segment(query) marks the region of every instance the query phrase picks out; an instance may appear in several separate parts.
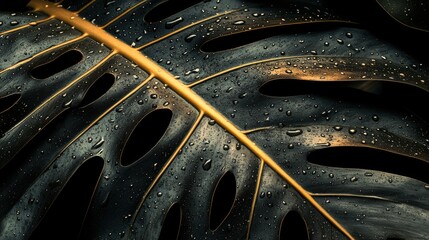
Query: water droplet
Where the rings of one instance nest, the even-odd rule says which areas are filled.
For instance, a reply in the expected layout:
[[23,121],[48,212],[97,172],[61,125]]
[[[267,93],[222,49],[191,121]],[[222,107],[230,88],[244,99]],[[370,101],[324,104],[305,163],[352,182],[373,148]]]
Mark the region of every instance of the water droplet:
[[353,36],[351,32],[347,32],[346,35],[348,38],[352,38]]
[[111,0],[113,1],[109,1],[106,3],[105,4],[106,7],[116,2],[115,0]]
[[240,99],[244,99],[247,95],[247,93],[243,93],[239,95],[238,98]]
[[211,159],[207,159],[203,164],[202,166],[203,170],[208,171],[211,167],[212,160]]
[[174,27],[180,23],[184,20],[182,17],[179,17],[170,21],[167,21],[165,24],[165,28],[170,29]]
[[367,172],[363,175],[370,177],[373,176],[373,173],[369,172]]
[[223,146],[223,150],[229,150],[230,149],[229,145],[225,144]]
[[353,177],[351,178],[350,179],[351,182],[355,182],[359,179],[357,177]]
[[344,127],[341,126],[334,126],[333,128],[337,131],[343,130],[341,129]]
[[245,24],[245,21],[241,20],[239,20],[233,23],[235,25],[241,25]]
[[187,76],[191,74],[196,74],[200,72],[200,69],[199,68],[195,68],[195,69],[187,71],[186,73],[185,71],[185,76]]
[[344,44],[344,41],[341,39],[337,39],[337,42],[340,44]]
[[158,192],[157,195],[157,197],[160,197],[164,194],[162,192]]
[[100,140],[97,141],[92,147],[92,149],[96,149],[100,147],[104,144],[105,141],[103,137],[101,137]]
[[379,117],[377,115],[373,115],[372,118],[373,121],[379,121]]
[[334,176],[334,174],[330,173],[328,176],[331,178],[335,177]]
[[70,107],[73,101],[73,99],[72,99],[68,101],[64,103],[63,104],[64,109],[65,108]]
[[241,144],[240,143],[236,143],[236,150],[240,150],[241,148]]
[[19,22],[15,20],[11,21],[10,24],[11,26],[15,26],[19,24]]
[[348,132],[351,134],[355,134],[357,131],[357,130],[353,128],[349,128]]
[[190,42],[198,35],[194,34],[191,34],[187,36],[186,35],[185,40],[186,42]]
[[301,129],[292,129],[294,130],[289,130],[285,133],[289,136],[292,137],[301,135],[303,132]]

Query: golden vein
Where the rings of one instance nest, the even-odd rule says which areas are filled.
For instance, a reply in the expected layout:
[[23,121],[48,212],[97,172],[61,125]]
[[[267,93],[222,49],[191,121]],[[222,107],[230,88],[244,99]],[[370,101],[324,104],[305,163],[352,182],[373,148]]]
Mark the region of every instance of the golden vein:
[[253,197],[251,209],[249,219],[248,227],[246,236],[246,240],[250,238],[251,226],[253,221],[254,211],[256,205],[257,199],[259,195],[259,191],[263,173],[264,164],[265,164],[263,160],[261,160],[261,161],[258,172],[258,178],[256,183],[254,197]]
[[160,171],[160,172],[156,177],[151,183],[147,190],[145,192],[140,202],[138,207],[135,212],[133,218],[132,223],[134,223],[137,217],[138,213],[142,207],[145,200],[153,188],[162,176],[173,161],[176,158],[180,151],[184,146],[196,129],[204,116],[204,112],[200,112],[200,113],[196,120],[184,138],[171,156],[168,161],[164,165]]
[[222,75],[248,66],[256,65],[257,64],[275,61],[289,59],[293,59],[299,57],[309,57],[311,56],[304,55],[302,56],[294,56],[280,57],[267,59],[256,61],[251,62],[243,64],[227,69],[221,71],[207,77],[194,82],[186,85],[187,87],[191,88],[195,86],[211,79]]
[[97,1],[95,0],[93,0],[91,1],[86,4],[80,9],[74,12],[76,12],[76,14],[77,14],[81,12],[87,8],[95,2]]
[[103,64],[112,57],[115,53],[116,52],[111,52],[109,55],[104,58],[90,69],[69,83],[61,89],[57,91],[51,96],[38,106],[30,113],[23,119],[11,128],[8,132],[12,131],[13,129],[22,124],[29,118],[51,101],[55,98],[57,97],[76,83],[96,70]]
[[61,43],[44,50],[26,59],[22,60],[21,60],[15,64],[8,67],[2,70],[0,70],[0,74],[2,74],[7,71],[14,69],[24,64],[29,62],[35,58],[44,54],[48,52],[70,44],[74,42],[76,42],[88,36],[87,34],[82,34],[82,35],[78,37]]
[[[137,50],[111,35],[102,29],[79,17],[75,14],[62,8],[59,8],[47,2],[40,0],[30,0],[29,6],[44,12],[49,15],[55,16],[59,19],[73,26],[77,29],[86,33],[95,40],[103,43],[108,47],[132,61],[143,69],[151,73],[151,77],[155,77],[159,80],[166,84],[179,95],[195,107],[217,122],[218,124],[235,137],[266,164],[276,172],[304,198],[314,207],[329,221],[336,227],[346,236],[350,239],[354,239],[348,231],[339,223],[297,182],[289,175],[267,154],[263,151],[251,140],[244,134],[230,121],[191,89],[178,80],[170,73]],[[125,96],[127,97],[135,92],[133,92]],[[111,110],[115,109],[112,105]],[[97,121],[104,116],[103,114]]]
[[312,193],[310,194],[314,197],[348,197],[363,198],[380,200],[392,202],[396,202],[393,200],[377,196],[367,195],[352,194],[340,193]]
[[107,23],[100,28],[104,28],[103,29],[105,28],[121,18],[130,12],[143,4],[147,2],[147,0],[144,0],[140,2],[131,7],[125,11],[123,12],[119,15],[111,20]]
[[260,131],[268,130],[276,128],[273,126],[268,126],[264,127],[262,127],[246,130],[240,131],[244,134],[248,134]]
[[33,27],[41,23],[45,22],[54,18],[53,16],[50,16],[47,18],[36,21],[33,21],[21,26],[11,29],[7,30],[3,32],[0,32],[0,35],[5,35],[21,30],[29,27]]
[[196,22],[191,23],[188,25],[171,32],[163,36],[158,38],[155,40],[145,44],[135,49],[140,50],[154,44],[163,40],[180,32],[195,26],[202,23],[210,20],[216,18],[232,13],[237,11],[239,10],[232,10],[230,11],[226,11],[222,13],[219,13],[215,15],[200,20]]

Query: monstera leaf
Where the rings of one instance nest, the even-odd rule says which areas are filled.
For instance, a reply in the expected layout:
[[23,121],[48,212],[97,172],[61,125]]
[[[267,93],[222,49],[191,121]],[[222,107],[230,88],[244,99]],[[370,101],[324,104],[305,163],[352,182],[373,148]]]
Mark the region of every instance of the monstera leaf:
[[54,2],[32,0],[25,3],[14,1],[12,7],[3,7],[0,16],[0,239],[392,239],[426,239],[429,235],[429,143],[427,103],[428,97],[428,3],[424,1],[341,1],[171,0],[92,0],[67,0]]

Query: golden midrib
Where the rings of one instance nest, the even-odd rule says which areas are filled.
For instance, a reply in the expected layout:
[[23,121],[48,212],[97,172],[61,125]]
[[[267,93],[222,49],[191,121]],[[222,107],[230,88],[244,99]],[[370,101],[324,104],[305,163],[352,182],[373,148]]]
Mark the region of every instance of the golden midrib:
[[308,192],[297,182],[290,176],[267,154],[261,149],[230,121],[207,102],[188,87],[174,77],[173,75],[137,50],[111,35],[102,29],[81,18],[75,13],[64,9],[51,3],[40,0],[30,0],[28,6],[58,19],[72,26],[76,29],[86,34],[95,40],[100,42],[126,58],[132,61],[143,69],[147,71],[156,78],[166,84],[180,96],[209,117],[214,120],[222,127],[226,130],[251,151],[267,165],[280,175],[283,179],[305,198],[311,204],[328,220],[334,225],[346,236],[350,239],[354,239],[348,231],[340,224],[314,199],[312,195]]

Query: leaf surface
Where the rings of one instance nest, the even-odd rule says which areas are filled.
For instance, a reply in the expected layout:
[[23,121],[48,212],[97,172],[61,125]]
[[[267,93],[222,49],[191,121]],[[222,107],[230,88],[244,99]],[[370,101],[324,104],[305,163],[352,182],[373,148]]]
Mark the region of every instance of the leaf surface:
[[[61,235],[71,239],[177,239],[288,239],[293,238],[326,239],[425,239],[428,234],[428,165],[429,161],[427,112],[415,103],[427,101],[428,71],[424,54],[411,48],[410,42],[390,40],[391,32],[384,34],[376,30],[389,25],[390,20],[380,13],[380,24],[369,25],[367,19],[360,19],[325,1],[315,2],[299,0],[290,2],[224,1],[190,1],[182,6],[176,1],[78,1],[66,0],[56,3],[34,0],[28,3],[29,9],[18,13],[0,12],[0,135],[0,235],[2,239],[36,239]],[[403,26],[399,30],[428,40],[427,33]]]

